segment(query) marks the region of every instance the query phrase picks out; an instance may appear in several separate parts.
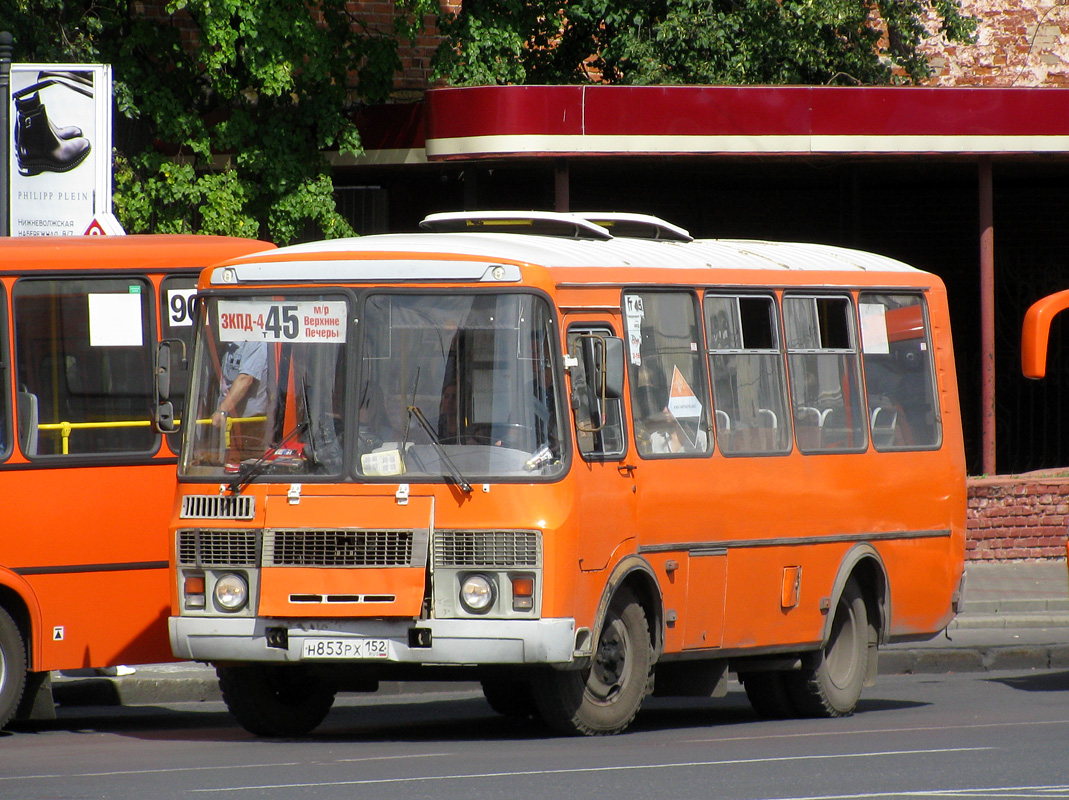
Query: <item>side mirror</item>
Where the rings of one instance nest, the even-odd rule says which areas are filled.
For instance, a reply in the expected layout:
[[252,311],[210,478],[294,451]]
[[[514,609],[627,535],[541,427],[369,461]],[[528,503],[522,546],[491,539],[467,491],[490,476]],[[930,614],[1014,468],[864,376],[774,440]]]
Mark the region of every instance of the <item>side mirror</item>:
[[162,433],[172,433],[177,430],[177,426],[175,422],[173,405],[170,401],[157,404],[155,418],[155,426],[158,431]]
[[179,365],[182,370],[186,365],[185,343],[180,340],[163,340],[157,346],[155,360],[155,385],[157,400],[157,405],[154,417],[155,427],[160,433],[171,433],[177,430],[173,405],[170,401],[172,372],[174,368],[175,351],[171,348],[179,350]]
[[605,397],[613,399],[622,397],[624,389],[624,344],[623,339],[616,337],[605,337],[605,345],[604,360],[602,367],[604,373]]
[[618,337],[605,336],[600,334],[584,334],[581,338],[581,351],[584,362],[584,369],[589,384],[600,399],[618,399],[623,395],[624,365],[624,355],[623,340]]
[[159,343],[156,350],[155,367],[155,386],[158,403],[163,403],[169,400],[170,396],[171,356],[171,343],[168,339]]

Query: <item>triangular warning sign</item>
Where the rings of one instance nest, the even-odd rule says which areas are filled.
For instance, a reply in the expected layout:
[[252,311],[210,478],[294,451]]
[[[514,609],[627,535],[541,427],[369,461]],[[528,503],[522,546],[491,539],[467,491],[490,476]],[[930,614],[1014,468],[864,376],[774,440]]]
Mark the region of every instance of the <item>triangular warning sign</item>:
[[104,212],[96,216],[85,231],[83,235],[124,235],[125,231],[116,217],[111,212]]
[[674,366],[668,408],[674,417],[691,419],[700,418],[702,410],[702,404],[678,368]]

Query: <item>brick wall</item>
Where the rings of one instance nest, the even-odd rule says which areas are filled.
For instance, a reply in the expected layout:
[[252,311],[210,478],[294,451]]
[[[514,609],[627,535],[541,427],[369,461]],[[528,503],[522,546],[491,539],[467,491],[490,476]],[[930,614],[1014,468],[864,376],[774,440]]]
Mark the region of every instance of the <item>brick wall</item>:
[[966,559],[973,561],[1007,561],[1027,559],[1053,559],[1066,557],[1067,525],[1069,518],[1069,477],[1003,476],[991,478],[970,478],[968,484],[968,506]]
[[935,74],[930,82],[934,85],[1011,87],[1069,86],[1069,0],[962,0],[962,11],[980,20],[975,44],[947,44],[935,35],[923,49],[929,54]]

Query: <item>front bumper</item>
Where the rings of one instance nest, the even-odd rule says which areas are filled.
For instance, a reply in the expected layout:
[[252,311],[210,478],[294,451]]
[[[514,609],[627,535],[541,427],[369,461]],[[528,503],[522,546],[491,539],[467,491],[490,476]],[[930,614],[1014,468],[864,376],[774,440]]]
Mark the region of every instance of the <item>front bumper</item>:
[[[177,658],[208,662],[226,661],[288,663],[301,662],[305,639],[355,640],[369,638],[389,640],[389,657],[385,659],[336,660],[332,663],[397,663],[439,665],[531,664],[564,664],[572,661],[576,640],[575,620],[569,619],[511,620],[470,619],[421,620],[417,623],[407,620],[336,620],[170,617],[169,628],[172,650]],[[411,647],[409,632],[414,627],[430,631],[430,646]],[[268,644],[268,629],[286,629],[287,645],[285,649]]]

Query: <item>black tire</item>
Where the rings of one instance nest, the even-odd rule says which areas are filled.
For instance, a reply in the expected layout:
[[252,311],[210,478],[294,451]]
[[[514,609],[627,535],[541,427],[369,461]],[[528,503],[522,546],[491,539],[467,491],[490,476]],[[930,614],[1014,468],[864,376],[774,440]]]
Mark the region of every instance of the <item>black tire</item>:
[[749,701],[755,712],[763,719],[788,719],[796,717],[798,714],[788,690],[784,672],[776,671],[745,673],[738,675],[743,684]]
[[318,726],[325,718],[335,699],[335,689],[298,666],[250,665],[237,667],[216,667],[223,698],[230,712],[242,727],[255,735],[269,737],[288,737],[305,735]]
[[822,650],[805,657],[801,672],[786,674],[787,687],[792,700],[800,715],[808,717],[840,717],[852,714],[860,697],[867,673],[869,627],[867,607],[862,592],[852,578],[845,586],[837,604],[828,643]]
[[526,680],[515,678],[483,678],[481,685],[484,696],[493,711],[503,716],[518,719],[525,719],[538,715],[530,683]]
[[652,649],[647,619],[643,608],[629,591],[621,589],[611,604],[601,631],[591,665],[588,669],[569,671],[546,669],[533,676],[531,686],[539,717],[553,730],[569,735],[610,735],[623,732],[633,721],[651,685]]
[[0,728],[5,727],[11,720],[19,706],[26,686],[27,670],[26,648],[21,634],[13,619],[4,609],[0,608]]

